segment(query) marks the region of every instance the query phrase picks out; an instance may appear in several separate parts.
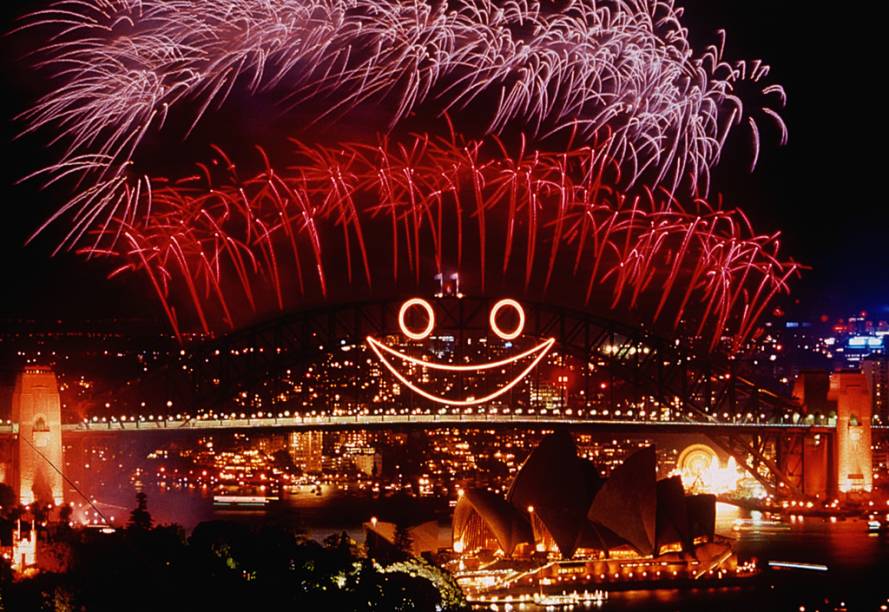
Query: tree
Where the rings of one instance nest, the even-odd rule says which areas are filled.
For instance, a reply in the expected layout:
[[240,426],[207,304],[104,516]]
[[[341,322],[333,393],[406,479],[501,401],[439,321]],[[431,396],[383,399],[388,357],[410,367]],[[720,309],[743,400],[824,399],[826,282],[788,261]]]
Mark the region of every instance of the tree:
[[323,539],[322,544],[329,550],[339,552],[345,551],[353,555],[357,544],[350,538],[346,531],[343,531],[339,533],[334,533],[329,535]]
[[390,577],[400,574],[406,575],[418,581],[411,594],[410,599],[414,607],[420,609],[434,609],[452,611],[468,609],[464,593],[452,575],[430,562],[415,557],[407,560],[393,563],[380,570]]
[[187,541],[181,527],[160,525],[146,530],[147,502],[141,495],[130,528],[108,534],[95,530],[75,530],[70,542],[70,562],[65,573],[41,572],[35,576],[13,581],[7,562],[0,558],[0,610],[86,610],[93,612],[180,610],[237,610],[246,609],[406,611],[439,609],[448,612],[466,609],[460,588],[445,572],[419,559],[407,558],[387,564],[362,556],[346,533],[330,536],[323,545],[282,528],[215,521],[198,525]]
[[8,485],[4,483],[0,483],[0,513],[6,513],[16,505],[17,499],[14,490]]
[[69,504],[65,504],[60,508],[59,517],[60,524],[68,528],[70,522],[73,511],[73,507]]
[[129,526],[132,529],[147,531],[152,528],[152,518],[147,508],[147,496],[143,491],[136,494],[137,504],[136,508],[131,512]]
[[49,513],[49,507],[40,503],[35,501],[31,508],[32,514],[36,523],[39,524],[43,523],[48,517]]

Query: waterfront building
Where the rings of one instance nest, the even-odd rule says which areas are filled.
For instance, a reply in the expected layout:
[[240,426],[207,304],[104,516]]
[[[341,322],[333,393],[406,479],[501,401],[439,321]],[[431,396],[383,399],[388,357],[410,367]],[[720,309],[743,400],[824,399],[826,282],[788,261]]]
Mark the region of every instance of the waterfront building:
[[323,469],[323,446],[324,434],[320,431],[310,431],[306,432],[293,432],[289,434],[289,452],[294,464],[306,473],[320,473]]
[[466,554],[475,551],[486,551],[505,556],[529,556],[539,553],[564,559],[579,557],[655,557],[670,552],[692,552],[697,544],[714,541],[715,497],[711,495],[686,495],[679,476],[656,481],[656,456],[654,447],[646,447],[634,453],[607,479],[602,479],[592,462],[577,456],[573,440],[568,433],[556,433],[544,439],[525,461],[504,497],[482,490],[471,489],[463,492],[455,509],[453,523],[454,551]]
[[872,400],[872,413],[884,423],[889,423],[889,355],[885,354],[867,356],[861,362],[861,369],[866,379]]
[[451,563],[458,581],[472,599],[482,602],[486,596],[520,597],[547,587],[571,584],[596,587],[605,583],[650,581],[695,580],[705,576],[749,575],[754,566],[738,564],[729,542],[715,535],[716,499],[712,494],[686,495],[679,475],[657,480],[657,456],[653,445],[634,452],[605,480],[591,461],[579,456],[572,436],[566,432],[556,432],[543,439],[522,465],[504,496],[488,490],[470,488],[461,492],[454,511],[452,548],[457,560]]

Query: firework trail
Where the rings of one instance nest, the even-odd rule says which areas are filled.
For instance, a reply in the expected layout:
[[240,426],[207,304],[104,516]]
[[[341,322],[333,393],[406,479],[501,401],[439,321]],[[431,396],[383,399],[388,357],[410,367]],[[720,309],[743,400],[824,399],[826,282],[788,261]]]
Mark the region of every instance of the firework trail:
[[[238,180],[232,163],[222,151],[197,174],[174,184],[160,182],[153,186],[154,208],[148,221],[103,229],[115,233],[114,248],[86,247],[84,253],[124,260],[118,271],[141,270],[147,274],[173,325],[178,328],[177,314],[169,299],[173,286],[184,288],[204,329],[210,331],[207,312],[215,309],[233,327],[227,278],[237,279],[239,297],[255,308],[255,295],[268,288],[283,309],[286,280],[295,272],[301,292],[310,284],[325,293],[329,275],[361,276],[368,286],[384,266],[394,279],[404,273],[418,279],[443,270],[447,261],[461,261],[468,245],[502,277],[518,267],[527,291],[535,270],[546,291],[558,259],[584,281],[586,302],[599,284],[611,287],[613,305],[636,306],[641,296],[655,295],[654,320],[669,313],[675,328],[691,302],[704,308],[695,334],[709,334],[712,347],[726,334],[743,340],[767,304],[799,267],[778,258],[778,236],[755,236],[742,212],[719,210],[698,199],[688,211],[664,190],[630,198],[607,186],[618,165],[602,165],[594,149],[586,147],[563,152],[486,156],[484,142],[470,141],[462,143],[421,135],[403,143],[355,144],[321,147],[295,142],[294,169],[278,171],[265,159],[266,169],[254,176]],[[388,226],[391,237],[385,246],[367,247],[368,225]],[[330,269],[330,253],[345,253],[344,269]],[[495,230],[486,230],[484,219],[498,220]],[[494,233],[499,237],[494,248],[489,244]]]
[[[797,265],[778,259],[778,236],[756,236],[742,213],[709,206],[701,197],[709,191],[709,176],[734,126],[749,127],[754,145],[752,166],[759,156],[760,117],[776,123],[783,143],[787,131],[776,109],[784,104],[784,90],[768,81],[768,66],[760,62],[726,62],[719,43],[695,54],[681,21],[682,11],[670,0],[573,0],[561,8],[523,0],[395,1],[391,0],[70,0],[28,17],[22,28],[48,35],[41,62],[55,86],[24,115],[29,132],[54,132],[52,143],[62,150],[59,162],[32,175],[49,184],[73,185],[73,196],[44,223],[66,222],[67,234],[59,247],[122,260],[117,271],[142,270],[148,277],[177,333],[181,322],[172,294],[183,290],[203,329],[210,331],[217,316],[234,327],[233,293],[256,309],[258,293],[270,289],[279,308],[285,308],[291,275],[300,293],[328,290],[332,250],[342,254],[348,282],[373,283],[381,251],[393,278],[424,275],[427,260],[438,273],[452,260],[462,265],[465,244],[478,254],[482,290],[489,267],[503,275],[520,268],[526,289],[538,273],[546,289],[560,260],[585,281],[584,299],[601,283],[611,286],[614,304],[636,305],[642,295],[657,295],[653,318],[670,317],[676,327],[691,303],[700,309],[697,334],[709,333],[715,343],[729,328],[737,341],[746,337],[772,296],[784,290]],[[137,160],[146,139],[171,131],[173,111],[184,108],[193,130],[211,117],[236,92],[275,99],[282,116],[297,114],[310,124],[343,125],[367,107],[386,114],[379,141],[332,145],[296,140],[292,159],[277,167],[263,154],[262,170],[244,179],[222,149],[193,176],[163,178]],[[390,238],[386,248],[368,248],[368,234],[384,225]],[[439,134],[405,135],[417,117],[440,129]],[[735,91],[751,84],[761,95],[759,105],[743,104]],[[457,135],[481,127],[476,138]]]
[[[86,230],[115,216],[134,220],[151,202],[142,197],[149,185],[130,160],[147,134],[163,129],[173,107],[193,107],[193,126],[224,103],[234,88],[275,95],[284,109],[300,109],[319,121],[335,121],[364,104],[390,110],[389,129],[416,113],[463,115],[482,120],[489,134],[516,128],[541,140],[561,134],[585,143],[596,139],[603,154],[622,166],[625,186],[644,181],[675,191],[685,182],[693,193],[707,193],[710,167],[716,162],[731,127],[744,121],[744,106],[733,93],[738,82],[762,83],[763,98],[783,105],[783,89],[766,82],[769,67],[759,62],[730,64],[722,60],[721,44],[694,55],[680,21],[681,11],[667,0],[577,0],[558,12],[527,1],[460,0],[455,2],[324,0],[104,0],[71,0],[32,16],[25,27],[46,29],[52,34],[44,62],[58,85],[25,114],[31,130],[52,129],[65,149],[60,163],[45,171],[51,180],[74,176],[89,184],[58,212],[74,219],[65,244],[76,244]],[[778,123],[783,137],[785,125],[768,105],[763,112]],[[752,116],[745,116],[754,134],[758,151],[759,129]]]

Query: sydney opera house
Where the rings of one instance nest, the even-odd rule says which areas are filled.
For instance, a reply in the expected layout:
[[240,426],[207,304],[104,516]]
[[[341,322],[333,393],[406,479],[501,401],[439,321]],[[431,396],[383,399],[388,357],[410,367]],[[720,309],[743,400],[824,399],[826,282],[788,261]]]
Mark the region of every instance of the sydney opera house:
[[453,514],[453,548],[458,560],[457,578],[468,591],[568,583],[577,585],[733,577],[752,572],[752,566],[739,566],[728,541],[715,535],[716,499],[711,495],[686,495],[679,476],[657,480],[655,447],[645,447],[632,454],[605,480],[592,462],[578,456],[574,441],[569,433],[559,432],[546,437],[524,462],[504,496],[486,490],[468,489],[461,494]]

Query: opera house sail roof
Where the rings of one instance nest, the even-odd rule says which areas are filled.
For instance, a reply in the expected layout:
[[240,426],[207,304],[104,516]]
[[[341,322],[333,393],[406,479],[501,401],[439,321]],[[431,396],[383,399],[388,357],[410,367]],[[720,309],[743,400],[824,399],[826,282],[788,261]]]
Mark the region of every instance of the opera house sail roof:
[[486,533],[493,536],[502,551],[507,555],[511,555],[518,544],[524,543],[533,544],[533,536],[529,522],[525,516],[502,497],[490,491],[476,489],[467,491],[460,498],[454,511],[453,524],[454,532],[462,534],[461,546],[482,547]]
[[593,500],[587,512],[587,518],[594,523],[604,526],[626,541],[641,554],[652,554],[654,550],[657,500],[656,495],[656,456],[654,447],[646,447],[629,456],[622,465],[616,468]]
[[597,471],[589,462],[578,457],[574,440],[568,432],[557,432],[543,439],[535,450],[525,460],[512,483],[506,497],[508,502],[516,508],[531,512],[541,521],[563,555],[569,557],[573,555],[584,527],[586,512],[600,484]]
[[656,480],[656,455],[654,447],[645,447],[632,454],[604,481],[592,463],[578,456],[573,438],[568,432],[556,432],[544,438],[523,463],[504,498],[492,492],[475,489],[465,491],[455,509],[453,523],[455,552],[499,549],[506,557],[517,553],[556,552],[563,558],[572,558],[579,549],[590,550],[607,557],[612,550],[628,550],[642,556],[656,556],[667,552],[690,551],[697,537],[712,540],[715,526],[715,497],[711,495],[686,496],[679,477]]

